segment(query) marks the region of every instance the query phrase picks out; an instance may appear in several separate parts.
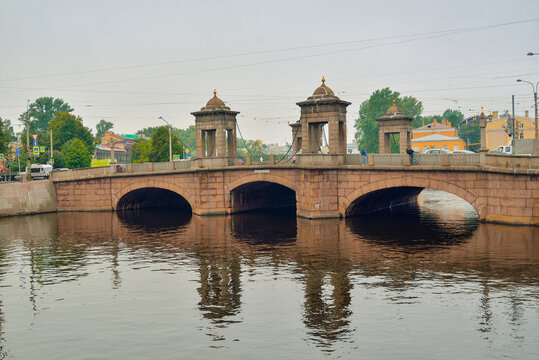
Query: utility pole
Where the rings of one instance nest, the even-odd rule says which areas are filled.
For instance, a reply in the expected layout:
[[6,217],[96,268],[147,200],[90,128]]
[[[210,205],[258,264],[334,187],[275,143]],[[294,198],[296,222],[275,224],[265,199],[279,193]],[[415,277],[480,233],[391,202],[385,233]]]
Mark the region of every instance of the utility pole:
[[53,132],[51,127],[50,132],[50,162],[53,166],[54,168],[54,161],[53,144]]
[[513,117],[512,126],[512,149],[511,153],[514,154],[515,154],[515,123],[514,104],[514,95],[512,95],[512,119]]
[[31,181],[30,160],[30,147],[29,142],[30,144],[29,125],[29,100],[28,98],[27,103],[26,122],[27,142],[27,156],[26,177],[26,181]]

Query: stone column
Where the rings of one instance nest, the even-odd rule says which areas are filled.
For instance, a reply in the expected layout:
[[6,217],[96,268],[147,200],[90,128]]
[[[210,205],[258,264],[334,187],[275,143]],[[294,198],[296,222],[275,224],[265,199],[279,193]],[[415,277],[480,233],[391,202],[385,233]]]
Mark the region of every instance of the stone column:
[[226,131],[224,127],[224,125],[219,125],[216,130],[216,146],[217,144],[216,152],[216,156],[221,157],[226,157],[227,155],[226,140]]
[[236,159],[237,155],[236,134],[236,133],[235,129],[229,129],[231,130],[227,130],[228,150],[228,156]]
[[346,121],[345,121],[337,123],[339,124],[339,146],[340,144],[339,153],[341,154],[345,154],[347,153],[346,134],[347,129],[346,128]]
[[303,122],[301,127],[303,148],[302,153],[305,154],[309,154],[311,153],[310,140],[310,126],[306,121],[304,122]]
[[339,152],[340,141],[339,130],[339,124],[338,120],[331,120],[328,122],[329,148],[329,154],[338,154]]
[[210,131],[206,131],[207,141],[206,157],[213,157],[216,151],[215,146],[216,148],[216,141],[215,137],[217,131],[214,130]]
[[399,153],[405,153],[408,148],[408,132],[405,130],[401,130],[399,134]]
[[206,138],[204,130],[200,130],[196,132],[196,150],[197,156],[202,158],[206,156],[205,142]]
[[486,118],[483,112],[483,110],[479,119],[480,132],[481,142],[481,146],[479,150],[479,152],[484,152],[484,153],[488,152],[488,148],[486,146]]

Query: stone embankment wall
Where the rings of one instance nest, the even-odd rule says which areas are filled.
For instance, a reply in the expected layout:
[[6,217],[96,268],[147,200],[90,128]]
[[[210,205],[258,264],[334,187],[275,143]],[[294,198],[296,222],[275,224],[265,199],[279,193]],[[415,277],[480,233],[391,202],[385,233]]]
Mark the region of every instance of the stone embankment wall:
[[9,216],[53,212],[57,211],[57,203],[56,199],[55,188],[52,181],[44,180],[39,181],[4,183],[0,183],[0,216]]

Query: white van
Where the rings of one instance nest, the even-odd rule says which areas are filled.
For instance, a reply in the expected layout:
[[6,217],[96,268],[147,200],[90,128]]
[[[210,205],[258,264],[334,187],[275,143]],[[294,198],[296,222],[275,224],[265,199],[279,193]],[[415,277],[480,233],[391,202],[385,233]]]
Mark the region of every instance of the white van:
[[48,179],[49,175],[53,168],[53,166],[48,164],[33,164],[30,166],[30,170],[32,179],[36,180],[43,179]]

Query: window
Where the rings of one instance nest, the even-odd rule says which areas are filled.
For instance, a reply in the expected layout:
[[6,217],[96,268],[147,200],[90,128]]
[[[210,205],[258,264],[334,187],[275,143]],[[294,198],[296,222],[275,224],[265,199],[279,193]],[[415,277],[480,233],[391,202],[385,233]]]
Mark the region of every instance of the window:
[[438,149],[438,145],[434,145],[433,148],[434,149]]
[[524,139],[524,133],[522,132],[520,132],[520,139]]
[[413,146],[413,150],[416,151],[418,151],[418,146]]
[[522,130],[523,127],[523,124],[521,123],[520,122],[519,126]]
[[443,145],[443,147],[442,148],[446,150],[448,149],[448,146],[447,145]]
[[459,145],[454,145],[454,149],[452,150],[456,151],[459,150]]

